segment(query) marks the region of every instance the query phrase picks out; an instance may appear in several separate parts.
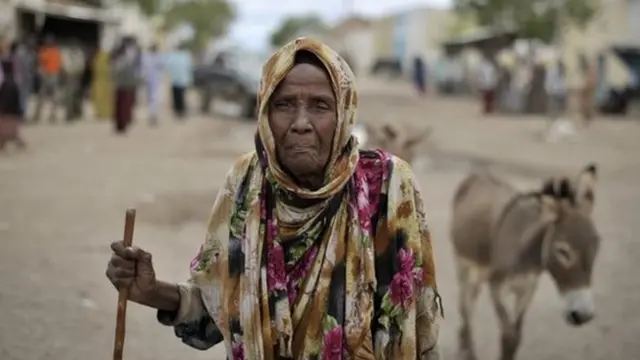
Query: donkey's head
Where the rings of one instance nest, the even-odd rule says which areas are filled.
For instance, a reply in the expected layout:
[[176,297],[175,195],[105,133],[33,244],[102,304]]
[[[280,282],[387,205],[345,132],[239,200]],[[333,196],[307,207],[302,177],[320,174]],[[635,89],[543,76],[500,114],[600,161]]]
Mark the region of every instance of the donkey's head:
[[392,124],[385,124],[381,126],[377,126],[365,124],[356,134],[362,146],[368,148],[378,148],[388,152],[402,159],[411,164],[416,156],[418,145],[427,140],[431,133],[431,128],[419,131],[414,131],[404,128],[400,128]]
[[574,181],[565,178],[548,180],[544,185],[541,193],[542,211],[542,219],[546,224],[542,244],[543,264],[550,273],[565,301],[565,316],[567,321],[575,327],[589,322],[595,314],[595,306],[591,288],[592,274],[595,259],[599,249],[600,238],[591,216],[595,199],[594,195],[596,179],[596,165],[589,165],[582,170]]

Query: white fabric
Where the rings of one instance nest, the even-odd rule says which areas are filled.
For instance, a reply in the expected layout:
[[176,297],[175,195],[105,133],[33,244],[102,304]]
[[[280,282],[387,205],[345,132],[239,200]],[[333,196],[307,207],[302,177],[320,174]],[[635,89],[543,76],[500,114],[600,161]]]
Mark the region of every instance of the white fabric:
[[494,65],[488,60],[484,60],[480,67],[479,75],[479,85],[482,90],[488,90],[493,89],[497,86],[498,80],[497,71]]

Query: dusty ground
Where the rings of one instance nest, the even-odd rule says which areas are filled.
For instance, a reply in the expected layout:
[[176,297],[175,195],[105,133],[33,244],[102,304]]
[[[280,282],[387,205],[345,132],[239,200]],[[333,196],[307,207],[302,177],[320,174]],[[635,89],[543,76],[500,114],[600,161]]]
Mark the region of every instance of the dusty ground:
[[[121,238],[125,208],[135,206],[139,210],[134,242],[152,252],[159,277],[173,282],[186,279],[189,262],[204,235],[204,223],[217,189],[234,156],[251,149],[254,124],[240,121],[194,118],[181,125],[166,119],[159,128],[151,129],[141,120],[126,137],[113,136],[109,124],[90,121],[71,126],[64,125],[29,127],[25,132],[31,147],[28,153],[0,153],[0,307],[4,316],[0,324],[0,360],[81,360],[110,358],[114,333],[116,293],[104,276],[110,241]],[[638,159],[640,126],[629,122],[611,121],[598,123],[572,143],[545,145],[535,141],[535,133],[543,124],[537,119],[478,119],[476,108],[465,101],[428,99],[419,104],[403,91],[381,90],[367,89],[361,99],[361,118],[373,121],[396,120],[435,128],[433,141],[423,151],[433,156],[420,160],[416,168],[427,202],[429,220],[436,242],[438,276],[447,316],[440,339],[446,360],[453,358],[458,320],[452,254],[447,235],[451,198],[455,186],[472,166],[490,165],[523,187],[537,186],[542,175],[560,170],[575,171],[587,160],[597,160],[603,169],[597,199],[595,218],[604,239],[595,275],[595,289],[599,310],[596,320],[581,329],[570,328],[561,318],[559,298],[549,279],[545,278],[528,313],[520,360],[567,359],[640,359],[640,276],[640,246],[638,242],[640,202],[640,164]],[[182,345],[169,329],[156,324],[153,312],[137,305],[130,305],[125,359],[224,359],[222,348],[199,352]],[[496,359],[498,342],[496,322],[485,291],[482,296],[475,320],[478,350],[481,359]]]

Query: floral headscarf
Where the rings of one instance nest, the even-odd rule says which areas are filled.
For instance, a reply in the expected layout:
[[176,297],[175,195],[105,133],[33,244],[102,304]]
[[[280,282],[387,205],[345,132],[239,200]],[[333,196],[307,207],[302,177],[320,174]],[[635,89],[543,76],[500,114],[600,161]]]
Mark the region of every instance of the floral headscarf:
[[[207,240],[192,264],[192,277],[189,284],[181,286],[181,309],[162,322],[176,326],[176,333],[187,344],[203,350],[224,339],[228,355],[232,360],[319,359],[396,359],[401,360],[434,359],[441,307],[435,288],[435,278],[430,237],[422,210],[422,201],[407,163],[383,152],[358,150],[357,141],[350,135],[354,125],[357,100],[352,73],[342,59],[320,42],[306,38],[300,38],[284,46],[264,66],[259,96],[259,117],[256,151],[240,158],[228,175],[225,187],[218,196],[209,223]],[[300,188],[280,167],[276,159],[274,141],[268,123],[267,103],[275,88],[293,66],[296,52],[304,49],[316,55],[327,68],[338,103],[338,120],[324,186],[315,191]],[[198,307],[199,301],[191,301],[194,291],[202,300],[203,308]]]

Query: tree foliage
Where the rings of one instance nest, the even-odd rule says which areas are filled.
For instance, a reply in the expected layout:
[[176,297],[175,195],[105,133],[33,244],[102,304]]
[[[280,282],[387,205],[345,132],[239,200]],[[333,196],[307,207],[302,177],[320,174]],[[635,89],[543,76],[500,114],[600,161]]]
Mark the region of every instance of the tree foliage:
[[270,40],[271,46],[278,47],[283,45],[297,36],[304,35],[308,35],[321,33],[327,30],[328,27],[324,21],[318,16],[314,14],[310,14],[302,16],[292,16],[285,18],[277,28],[271,33]]
[[217,38],[223,36],[227,31],[232,22],[235,20],[236,12],[231,3],[226,0],[183,0],[170,5],[164,15],[164,27],[168,30],[172,30],[185,25],[190,26],[193,30],[193,37],[185,44],[193,51],[199,51],[205,49],[209,41],[213,38]]
[[454,5],[457,12],[464,14],[473,14],[480,26],[490,26],[499,30],[514,30],[524,37],[536,38],[547,42],[551,41],[558,32],[564,25],[573,24],[584,26],[591,20],[598,10],[598,0],[454,0]]

